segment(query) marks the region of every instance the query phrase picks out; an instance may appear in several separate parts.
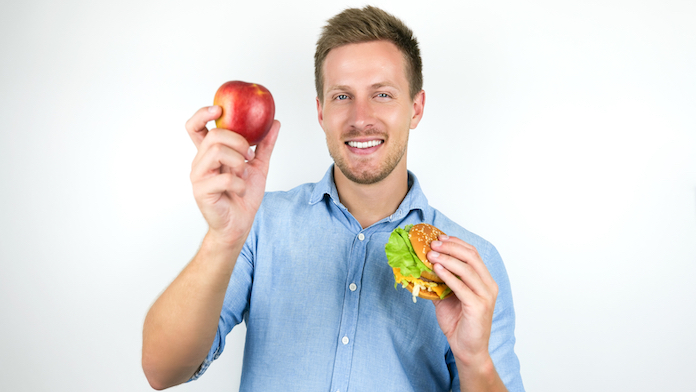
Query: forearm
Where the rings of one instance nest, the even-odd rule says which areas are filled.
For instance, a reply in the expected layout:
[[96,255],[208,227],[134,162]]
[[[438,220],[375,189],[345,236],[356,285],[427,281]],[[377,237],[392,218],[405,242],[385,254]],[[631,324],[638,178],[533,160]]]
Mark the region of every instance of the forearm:
[[212,239],[210,233],[205,238],[199,252],[155,302],[146,316],[143,332],[143,340],[142,365],[149,382],[155,389],[162,389],[185,382],[193,375],[205,358],[214,340],[227,286],[237,258],[244,242],[230,246],[223,246]]
[[460,384],[460,389],[462,392],[481,391],[499,392],[508,391],[500,378],[489,355],[476,361],[466,361],[455,358]]

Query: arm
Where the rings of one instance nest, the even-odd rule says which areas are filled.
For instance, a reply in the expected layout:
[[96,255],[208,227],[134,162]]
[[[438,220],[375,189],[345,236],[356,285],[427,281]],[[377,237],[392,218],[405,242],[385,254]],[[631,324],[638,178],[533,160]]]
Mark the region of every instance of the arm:
[[507,391],[496,370],[488,350],[494,309],[498,291],[498,287],[482,260],[475,247],[455,237],[441,236],[439,241],[431,242],[432,251],[428,253],[428,259],[433,263],[435,273],[451,288],[455,295],[440,301],[434,301],[438,322],[449,342],[456,364],[462,391]]
[[219,117],[221,112],[220,107],[212,106],[198,111],[186,124],[187,130],[198,150],[192,165],[191,178],[195,198],[199,208],[210,226],[198,253],[156,301],[147,314],[143,330],[142,366],[148,380],[154,389],[164,389],[187,381],[203,362],[214,340],[225,294],[235,262],[250,231],[256,213],[263,197],[270,156],[281,124],[275,121],[269,133],[253,152],[244,138],[232,131],[221,129],[206,130],[206,123]]

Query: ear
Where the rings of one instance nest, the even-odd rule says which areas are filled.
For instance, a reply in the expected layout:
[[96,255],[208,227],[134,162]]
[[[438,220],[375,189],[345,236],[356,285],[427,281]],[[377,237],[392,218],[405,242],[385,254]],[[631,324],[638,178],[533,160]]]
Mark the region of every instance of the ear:
[[412,108],[413,112],[411,120],[410,129],[415,129],[422,118],[424,110],[425,98],[425,94],[424,90],[419,91],[414,98]]
[[318,97],[316,97],[316,102],[318,119],[319,123],[323,130],[323,112],[321,103]]

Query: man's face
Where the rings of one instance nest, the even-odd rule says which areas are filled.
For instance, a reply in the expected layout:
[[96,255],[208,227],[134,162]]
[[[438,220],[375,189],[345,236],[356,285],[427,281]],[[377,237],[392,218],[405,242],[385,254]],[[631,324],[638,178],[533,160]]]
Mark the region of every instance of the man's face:
[[318,119],[325,132],[329,151],[336,165],[349,180],[361,184],[374,184],[384,179],[398,167],[406,169],[406,154],[409,130],[416,127],[422,116],[425,92],[421,91],[412,101],[409,94],[409,83],[406,77],[404,56],[394,44],[386,41],[374,41],[365,43],[349,44],[331,50],[324,61],[324,102],[317,101]]

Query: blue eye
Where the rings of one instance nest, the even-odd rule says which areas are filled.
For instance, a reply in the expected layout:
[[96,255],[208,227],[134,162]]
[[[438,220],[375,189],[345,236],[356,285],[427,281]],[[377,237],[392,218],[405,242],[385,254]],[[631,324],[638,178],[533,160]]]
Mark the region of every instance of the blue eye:
[[390,96],[386,93],[380,93],[379,92],[378,97],[384,98],[388,98]]
[[344,94],[341,94],[335,97],[337,98],[335,99],[339,100],[343,100],[348,99],[348,96]]

